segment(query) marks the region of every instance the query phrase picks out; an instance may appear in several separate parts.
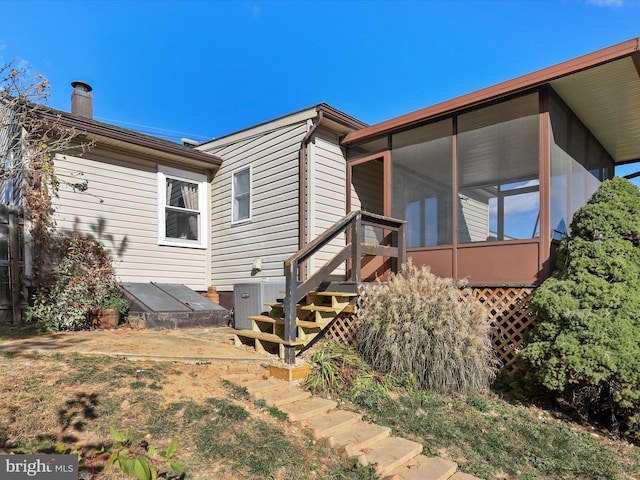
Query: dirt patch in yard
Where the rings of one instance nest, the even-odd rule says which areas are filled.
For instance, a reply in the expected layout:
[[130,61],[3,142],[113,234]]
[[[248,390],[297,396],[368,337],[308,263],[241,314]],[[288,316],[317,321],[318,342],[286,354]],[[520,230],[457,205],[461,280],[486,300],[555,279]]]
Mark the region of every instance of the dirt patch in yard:
[[[260,363],[241,363],[157,361],[68,353],[29,356],[0,353],[0,453],[18,452],[25,453],[51,452],[59,443],[89,459],[102,449],[111,450],[114,441],[109,432],[110,426],[122,433],[129,429],[160,449],[166,448],[174,438],[178,441],[177,460],[184,464],[189,479],[274,479],[367,478],[346,459],[322,445],[317,445],[307,433],[277,417],[273,410],[250,400],[242,390],[222,380],[223,375],[242,372],[259,377],[267,373]],[[129,478],[111,469],[94,477],[108,479]],[[84,469],[79,478],[93,478],[89,469]]]

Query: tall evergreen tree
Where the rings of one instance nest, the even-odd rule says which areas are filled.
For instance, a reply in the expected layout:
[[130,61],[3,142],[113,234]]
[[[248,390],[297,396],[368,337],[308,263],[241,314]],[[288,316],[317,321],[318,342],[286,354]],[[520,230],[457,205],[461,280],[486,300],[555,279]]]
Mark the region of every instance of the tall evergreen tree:
[[563,240],[558,248],[557,271],[535,291],[531,305],[539,321],[532,333],[522,356],[533,378],[550,390],[560,392],[583,414],[603,418],[603,413],[612,424],[637,439],[640,432],[640,299],[640,190],[627,180],[617,177],[603,183],[587,204],[576,212],[571,227],[571,236]]

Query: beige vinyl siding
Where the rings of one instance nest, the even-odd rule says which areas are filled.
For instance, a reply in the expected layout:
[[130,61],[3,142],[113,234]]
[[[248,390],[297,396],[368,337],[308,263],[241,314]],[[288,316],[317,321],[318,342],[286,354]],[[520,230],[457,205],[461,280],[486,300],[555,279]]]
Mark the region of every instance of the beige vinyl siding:
[[[309,198],[308,231],[308,242],[322,234],[336,222],[346,215],[346,162],[336,136],[330,132],[319,132],[315,137],[314,141],[309,147],[311,161],[309,169],[308,194]],[[314,256],[309,274],[315,272],[340,251],[345,245],[346,237],[342,235],[335,239]],[[333,273],[336,274],[344,274],[347,267],[343,265]]]
[[[208,143],[202,149],[223,158],[223,163],[212,182],[211,223],[211,249],[212,269],[211,284],[222,290],[231,290],[236,283],[284,280],[283,261],[298,250],[298,154],[301,142],[309,128],[308,119],[298,115],[289,123],[283,120],[274,123],[274,129],[264,125]],[[251,165],[251,205],[250,220],[232,224],[232,173]],[[255,259],[262,259],[262,270],[252,275],[252,266]]]
[[462,217],[464,228],[458,227],[458,243],[483,242],[489,240],[489,206],[486,200],[476,199],[460,194],[459,195],[459,205],[458,214]]
[[[92,151],[91,157],[57,156],[55,163],[58,175],[62,181],[59,192],[59,198],[55,199],[57,228],[67,233],[75,232],[100,239],[113,257],[118,277],[124,282],[142,282],[181,283],[197,290],[204,290],[208,287],[207,264],[208,258],[206,249],[165,246],[158,245],[158,207],[157,164],[153,161],[137,159],[112,153]],[[88,188],[86,192],[73,191],[65,182],[87,180]]]

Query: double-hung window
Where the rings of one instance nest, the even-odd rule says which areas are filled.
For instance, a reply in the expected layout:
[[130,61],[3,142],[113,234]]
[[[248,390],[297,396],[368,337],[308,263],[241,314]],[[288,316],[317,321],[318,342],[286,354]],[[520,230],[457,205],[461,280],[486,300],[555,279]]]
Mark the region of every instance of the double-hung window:
[[207,244],[206,239],[206,200],[207,184],[205,175],[179,170],[161,165],[158,169],[159,243],[164,245],[187,246],[199,248],[205,248]]
[[250,190],[251,184],[251,166],[237,170],[232,173],[232,223],[244,222],[250,220],[251,216],[251,194]]

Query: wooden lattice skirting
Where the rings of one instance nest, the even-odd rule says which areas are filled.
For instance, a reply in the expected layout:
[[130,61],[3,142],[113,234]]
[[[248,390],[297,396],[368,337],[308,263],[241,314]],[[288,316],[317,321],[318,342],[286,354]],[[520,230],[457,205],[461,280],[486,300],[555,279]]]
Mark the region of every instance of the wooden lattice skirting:
[[355,340],[355,323],[358,315],[354,313],[345,313],[343,312],[338,315],[329,325],[324,332],[325,337],[353,347]]
[[[495,351],[502,364],[502,370],[511,373],[515,371],[515,361],[522,348],[524,331],[535,324],[535,317],[529,308],[529,300],[533,292],[534,287],[473,287],[471,291],[476,299],[485,306],[489,314],[488,320],[492,327],[492,340]],[[324,333],[326,337],[349,345],[354,344],[356,314],[342,313],[327,328]]]
[[535,324],[536,319],[529,307],[529,301],[534,290],[534,287],[472,287],[474,297],[487,308],[492,328],[492,339],[495,351],[503,366],[502,370],[511,373],[515,371],[515,361],[522,348],[524,331]]

